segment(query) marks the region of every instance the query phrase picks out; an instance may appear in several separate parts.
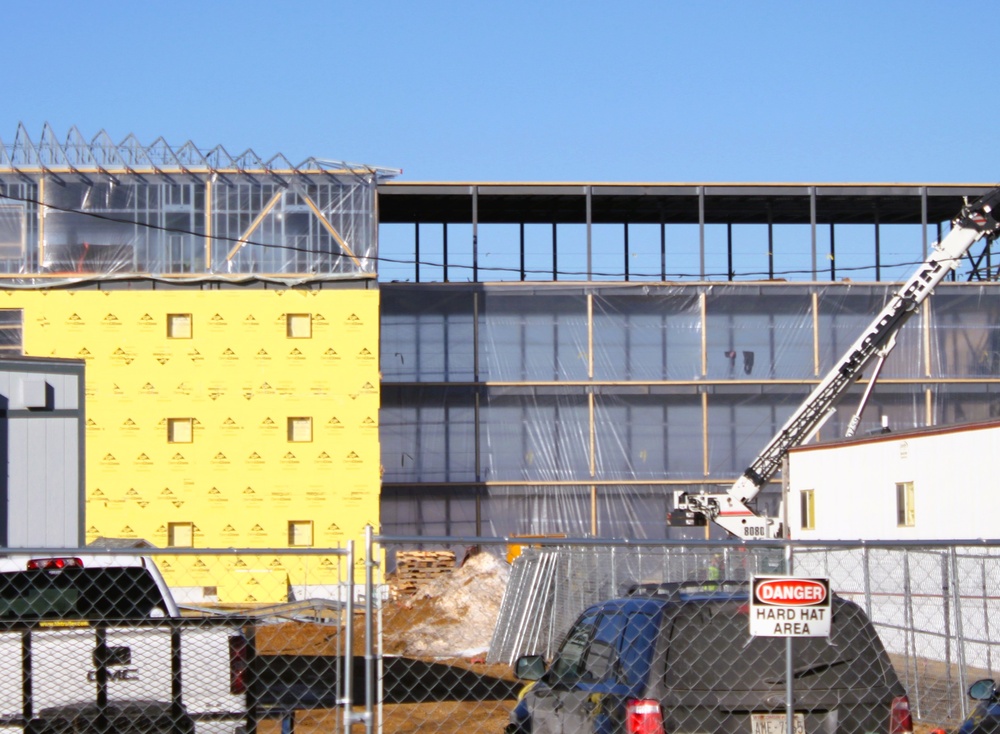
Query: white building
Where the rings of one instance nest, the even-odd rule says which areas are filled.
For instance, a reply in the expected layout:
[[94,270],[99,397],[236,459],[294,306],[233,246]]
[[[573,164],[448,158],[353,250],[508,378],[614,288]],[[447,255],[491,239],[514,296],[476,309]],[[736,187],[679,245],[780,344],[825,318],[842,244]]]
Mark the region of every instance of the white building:
[[1000,496],[993,459],[1000,448],[1000,420],[888,433],[797,448],[788,453],[786,514],[791,537],[804,540],[883,540],[994,539],[1000,537]]

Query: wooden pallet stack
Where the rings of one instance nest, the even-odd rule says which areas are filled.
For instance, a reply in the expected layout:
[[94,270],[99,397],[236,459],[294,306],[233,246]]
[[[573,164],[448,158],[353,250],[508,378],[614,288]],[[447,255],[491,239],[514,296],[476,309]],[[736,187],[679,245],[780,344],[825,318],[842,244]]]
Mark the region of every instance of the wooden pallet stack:
[[451,573],[455,566],[455,554],[451,551],[437,550],[439,551],[399,551],[396,555],[396,567],[394,589],[396,594],[404,596],[414,595],[421,584],[438,579],[442,576]]

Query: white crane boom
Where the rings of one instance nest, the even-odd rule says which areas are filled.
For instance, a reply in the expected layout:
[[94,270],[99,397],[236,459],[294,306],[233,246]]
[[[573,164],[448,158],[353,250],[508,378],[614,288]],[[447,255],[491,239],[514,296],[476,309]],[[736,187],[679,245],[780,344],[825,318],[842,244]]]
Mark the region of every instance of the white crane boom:
[[784,536],[780,520],[759,515],[749,506],[769,479],[778,471],[789,449],[806,443],[833,413],[836,405],[861,376],[864,368],[876,356],[884,357],[892,347],[900,329],[949,272],[955,269],[973,244],[985,236],[991,239],[997,236],[1000,226],[993,213],[1000,200],[999,186],[973,203],[967,204],[953,221],[951,231],[934,246],[932,252],[819,383],[726,493],[677,493],[670,524],[703,525],[710,519],[735,536],[744,539],[772,539]]

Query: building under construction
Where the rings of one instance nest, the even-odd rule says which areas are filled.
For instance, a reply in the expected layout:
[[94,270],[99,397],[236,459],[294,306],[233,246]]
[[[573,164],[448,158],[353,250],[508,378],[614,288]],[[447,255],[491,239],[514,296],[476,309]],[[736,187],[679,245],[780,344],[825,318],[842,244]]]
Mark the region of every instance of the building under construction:
[[[143,145],[131,137],[115,144],[104,133],[87,140],[75,129],[61,139],[47,126],[35,141],[20,127],[11,145],[0,145],[0,323],[8,353],[82,360],[86,366],[86,432],[85,533],[87,542],[109,538],[147,541],[158,547],[328,548],[362,537],[365,525],[378,525],[379,449],[378,323],[376,186],[395,171],[314,159],[294,165],[279,155],[265,160],[250,151],[233,156],[220,147],[202,151],[190,143],[173,147],[160,140]],[[232,588],[219,588],[195,555],[163,565],[168,581],[186,600],[259,603],[335,593],[336,559],[267,557],[243,562]]]
[[[22,128],[0,148],[0,327],[9,353],[87,361],[86,537],[135,537],[168,547],[326,546],[359,537],[366,523],[394,535],[548,535],[661,538],[672,532],[664,523],[675,493],[729,485],[940,236],[967,197],[990,188],[978,185],[421,184],[391,181],[399,171],[316,159],[300,163],[185,145],[56,134],[47,126],[35,140]],[[988,247],[979,247],[903,331],[864,416],[861,431],[980,420],[1000,413],[1000,349],[996,271]],[[297,581],[294,570],[268,567],[256,584],[262,599],[280,598]],[[851,413],[850,397],[819,438],[841,437]],[[176,569],[172,584],[200,588],[197,569]],[[760,501],[776,502],[777,484]]]
[[[393,182],[379,186],[382,338],[382,528],[400,534],[508,534],[651,538],[706,532],[665,528],[675,491],[719,491],[733,483],[845,349],[857,339],[900,282],[910,277],[969,197],[975,198],[993,187],[928,185],[420,184]],[[973,421],[1000,415],[1000,305],[993,254],[980,244],[903,330],[866,408],[859,433]],[[864,378],[818,435],[820,440],[842,437],[865,386]],[[777,515],[780,485],[774,482],[758,499],[764,514]]]

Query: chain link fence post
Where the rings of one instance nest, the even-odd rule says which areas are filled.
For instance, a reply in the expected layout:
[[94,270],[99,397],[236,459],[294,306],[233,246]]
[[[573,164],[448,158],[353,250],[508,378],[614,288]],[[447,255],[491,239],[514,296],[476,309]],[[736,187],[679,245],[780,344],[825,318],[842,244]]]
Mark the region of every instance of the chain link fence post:
[[956,660],[958,667],[958,671],[961,713],[963,719],[968,715],[966,697],[960,694],[967,690],[966,679],[965,652],[965,642],[963,626],[961,578],[959,572],[957,548],[952,546],[949,551],[952,574],[952,589],[954,604],[954,619],[956,646]]
[[914,627],[913,595],[912,590],[909,548],[903,548],[903,555],[904,639],[904,656],[905,676],[907,680],[912,681],[914,711],[919,719],[921,715],[920,677],[917,663],[916,638]]
[[987,577],[986,564],[987,559],[983,557],[980,561],[980,569],[983,619],[987,670],[991,673],[993,669],[992,660],[992,646],[990,643],[991,637],[989,617]]
[[[367,734],[371,734],[374,730],[375,672],[374,623],[375,598],[374,569],[379,565],[374,556],[374,546],[373,541],[374,529],[369,523],[365,528],[365,569],[364,588],[365,592],[364,609],[364,630],[365,678],[365,729]],[[349,651],[349,655],[353,656],[353,651]]]

